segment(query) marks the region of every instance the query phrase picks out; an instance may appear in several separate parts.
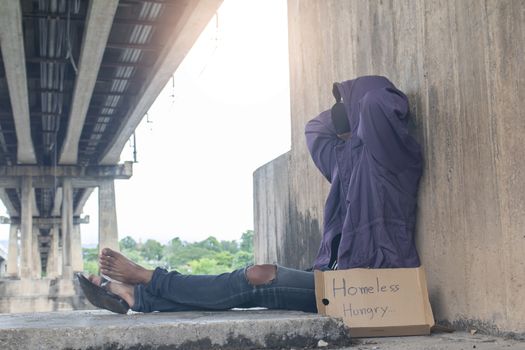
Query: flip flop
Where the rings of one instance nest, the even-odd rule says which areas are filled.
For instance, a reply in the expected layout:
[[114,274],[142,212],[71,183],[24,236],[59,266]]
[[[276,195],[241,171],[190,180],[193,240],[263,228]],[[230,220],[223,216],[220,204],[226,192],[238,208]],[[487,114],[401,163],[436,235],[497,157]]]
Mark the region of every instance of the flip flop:
[[130,308],[129,304],[124,299],[104,288],[109,282],[108,280],[102,277],[102,281],[101,286],[98,286],[93,283],[81,273],[77,273],[76,275],[79,281],[81,288],[89,302],[95,306],[101,308],[117,313],[126,314]]

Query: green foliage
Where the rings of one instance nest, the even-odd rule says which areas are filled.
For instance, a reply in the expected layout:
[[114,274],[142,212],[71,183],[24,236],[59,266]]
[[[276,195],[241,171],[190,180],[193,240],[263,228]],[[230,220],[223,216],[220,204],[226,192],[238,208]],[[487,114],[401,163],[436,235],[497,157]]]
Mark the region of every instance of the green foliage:
[[235,254],[238,250],[239,252],[239,244],[237,241],[233,240],[231,241],[220,241],[221,249],[223,251],[227,251],[230,253]]
[[241,250],[234,255],[232,262],[232,268],[235,269],[245,267],[254,263],[254,259],[253,252],[249,252]]
[[241,239],[240,247],[242,251],[253,252],[254,230],[247,230],[242,234]]
[[162,258],[163,254],[163,248],[162,244],[155,240],[149,239],[143,244],[143,245],[141,249],[142,253],[142,256],[148,260],[152,261],[158,261]]
[[209,258],[202,258],[200,259],[189,262],[190,269],[192,274],[200,275],[207,274],[219,274],[225,272],[229,270],[224,266],[219,265],[215,259]]
[[200,242],[195,243],[196,246],[199,247],[210,250],[219,252],[222,248],[220,243],[219,242],[215,237],[211,236],[206,239]]
[[91,261],[97,261],[98,259],[98,246],[95,248],[84,248],[83,251],[83,256],[84,260]]
[[229,252],[227,251],[223,251],[216,253],[213,257],[213,259],[218,263],[216,264],[221,265],[227,267],[231,267],[232,265],[234,256]]
[[[202,241],[190,243],[183,241],[177,236],[164,245],[155,240],[151,239],[142,244],[137,242],[132,238],[128,236],[122,239],[119,244],[122,253],[135,263],[150,269],[160,266],[186,274],[218,274],[247,266],[253,263],[253,230],[248,230],[242,234],[240,241],[218,241],[215,237],[211,236]],[[86,273],[98,274],[98,248],[84,248],[84,264]]]
[[120,240],[119,245],[121,250],[131,250],[136,249],[137,245],[137,243],[132,237],[128,236],[127,236]]
[[98,264],[96,260],[86,260],[86,258],[84,258],[84,270],[88,275],[94,274],[94,275],[98,274]]
[[125,249],[120,252],[127,257],[132,261],[146,268],[153,269],[157,266],[156,265],[151,263],[147,259],[140,250],[129,250]]

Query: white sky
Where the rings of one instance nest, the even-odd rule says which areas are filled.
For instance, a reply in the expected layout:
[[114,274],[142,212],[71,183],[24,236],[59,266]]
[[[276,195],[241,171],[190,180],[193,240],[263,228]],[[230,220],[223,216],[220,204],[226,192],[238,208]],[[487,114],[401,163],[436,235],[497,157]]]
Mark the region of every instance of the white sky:
[[[153,238],[164,243],[177,236],[186,241],[202,240],[212,234],[220,239],[238,239],[245,230],[253,228],[253,203],[252,174],[255,169],[290,149],[290,114],[286,0],[225,0],[218,12],[218,19],[214,17],[174,75],[174,82],[170,80],[148,113],[149,123],[144,119],[136,131],[138,163],[134,164],[134,176],[129,180],[116,180],[116,187],[119,239],[129,235],[138,240]],[[84,214],[90,215],[91,224],[81,226],[83,244],[93,244],[98,242],[98,194],[94,191],[84,209]],[[132,160],[132,149],[126,145],[120,161]],[[0,240],[8,240],[8,225],[0,225]]]

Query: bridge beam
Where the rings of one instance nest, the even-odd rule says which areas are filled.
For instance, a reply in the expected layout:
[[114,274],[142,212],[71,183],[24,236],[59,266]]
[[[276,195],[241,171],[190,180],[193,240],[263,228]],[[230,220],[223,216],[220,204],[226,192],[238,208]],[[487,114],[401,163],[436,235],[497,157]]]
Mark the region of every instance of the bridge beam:
[[[33,217],[33,224],[43,229],[50,229],[56,225],[62,225],[62,220],[61,216],[54,216],[52,217]],[[73,225],[88,224],[89,222],[89,216],[82,218],[78,216],[73,216]],[[20,224],[20,217],[11,217],[8,219],[4,218],[5,221],[3,223],[18,225]]]
[[92,177],[108,177],[118,179],[128,179],[132,176],[133,168],[133,162],[125,162],[125,163],[114,165],[106,165],[84,166],[70,165],[48,166],[26,165],[0,166],[0,177],[42,176],[57,177],[69,177],[73,178]]
[[[75,216],[79,216],[82,214],[84,206],[94,190],[94,187],[86,187],[88,188],[84,188],[84,192],[82,193],[81,197],[78,202],[77,205],[74,210],[74,214]],[[76,187],[74,183],[74,187]]]
[[25,164],[32,164],[36,163],[36,158],[31,133],[27,80],[22,23],[21,1],[4,0],[0,0],[0,40],[2,55],[9,92],[9,94],[15,125],[17,141],[17,162]]
[[155,64],[151,69],[152,73],[147,79],[138,95],[139,96],[130,112],[126,117],[112,142],[104,152],[100,164],[117,164],[123,148],[130,137],[144,116],[193,45],[205,27],[213,17],[223,0],[210,0],[208,1],[191,1],[184,8],[172,31],[172,36],[169,43],[160,54]]
[[[133,173],[133,162],[126,162],[122,164],[107,166],[81,166],[65,165],[53,167],[51,166],[35,166],[31,165],[13,166],[0,166],[0,197],[7,206],[10,202],[5,194],[2,193],[2,189],[9,188],[20,188],[20,177],[29,176],[33,177],[32,186],[35,188],[53,188],[61,185],[63,178],[71,178],[72,184],[74,188],[88,188],[97,187],[102,179],[129,179]],[[15,207],[7,209],[12,212],[16,215]],[[88,198],[84,198],[84,201]]]
[[[6,208],[8,216],[18,216],[19,214],[18,210],[16,209],[11,200],[4,189],[7,188],[0,185],[0,199],[4,204]],[[15,183],[17,184],[16,188],[20,187],[19,186],[19,180]]]
[[76,164],[78,159],[78,147],[81,134],[91,98],[96,81],[115,14],[118,6],[119,0],[108,0],[104,1],[90,1],[87,16],[79,63],[79,69],[75,84],[67,131],[59,159],[59,164]]

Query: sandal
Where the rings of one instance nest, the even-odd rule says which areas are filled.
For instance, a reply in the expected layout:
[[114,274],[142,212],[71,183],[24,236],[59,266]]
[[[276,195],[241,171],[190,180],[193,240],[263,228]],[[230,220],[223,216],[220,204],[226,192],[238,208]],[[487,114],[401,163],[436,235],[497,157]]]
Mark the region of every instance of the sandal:
[[76,275],[79,281],[81,288],[89,302],[95,306],[101,308],[117,313],[126,314],[130,308],[129,304],[124,299],[106,289],[110,282],[102,276],[102,282],[100,286],[93,283],[81,273],[77,273]]

